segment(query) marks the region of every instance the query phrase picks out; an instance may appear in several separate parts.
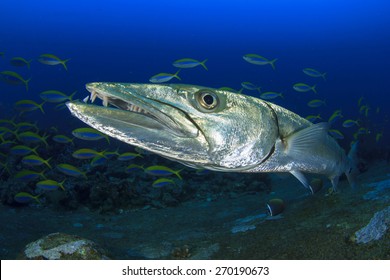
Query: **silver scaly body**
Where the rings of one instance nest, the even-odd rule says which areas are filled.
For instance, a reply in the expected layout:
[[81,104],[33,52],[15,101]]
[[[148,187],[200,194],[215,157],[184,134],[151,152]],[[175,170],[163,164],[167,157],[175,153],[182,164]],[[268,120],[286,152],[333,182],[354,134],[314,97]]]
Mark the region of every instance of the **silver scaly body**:
[[340,175],[345,172],[353,185],[354,165],[353,157],[346,155],[344,151],[327,132],[329,126],[325,123],[314,124],[286,109],[271,103],[256,98],[227,91],[192,85],[174,84],[169,85],[112,83],[92,83],[86,85],[91,94],[92,103],[96,98],[102,99],[104,107],[74,101],[66,103],[72,114],[87,124],[112,137],[191,167],[230,172],[290,172],[306,187],[311,189],[303,173],[325,174],[332,182],[335,189]]

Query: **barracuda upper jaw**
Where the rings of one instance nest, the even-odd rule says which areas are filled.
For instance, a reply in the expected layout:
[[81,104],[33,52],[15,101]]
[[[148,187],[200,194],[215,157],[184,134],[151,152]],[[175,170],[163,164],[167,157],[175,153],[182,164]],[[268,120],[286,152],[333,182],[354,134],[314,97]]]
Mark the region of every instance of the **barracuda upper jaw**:
[[[173,136],[191,138],[198,136],[199,132],[197,128],[187,115],[171,104],[158,99],[158,95],[154,98],[148,94],[148,88],[140,84],[103,83],[91,83],[86,85],[87,90],[90,91],[90,99],[92,103],[97,98],[101,99],[104,107],[108,107],[110,105],[119,109],[143,115],[146,121],[147,118],[152,119],[158,122],[168,130]],[[129,122],[131,122],[131,118],[129,114]]]
[[137,106],[132,103],[128,100],[120,99],[122,98],[115,97],[107,91],[104,91],[100,89],[93,86],[93,84],[88,84],[86,88],[90,91],[90,95],[89,99],[92,103],[98,98],[102,100],[102,105],[105,107],[109,107],[107,106],[111,105],[119,109],[147,115],[150,117],[154,117],[154,116],[144,109],[139,106]]

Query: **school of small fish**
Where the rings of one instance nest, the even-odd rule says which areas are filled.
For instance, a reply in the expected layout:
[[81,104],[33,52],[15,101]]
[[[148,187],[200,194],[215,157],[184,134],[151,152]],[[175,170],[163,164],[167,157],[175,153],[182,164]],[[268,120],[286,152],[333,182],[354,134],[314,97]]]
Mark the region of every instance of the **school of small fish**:
[[[52,133],[42,132],[36,123],[25,121],[25,116],[32,114],[45,114],[44,106],[51,106],[59,110],[65,107],[65,102],[74,100],[78,91],[66,92],[55,89],[46,89],[37,93],[29,93],[32,75],[24,76],[13,70],[1,70],[0,75],[0,80],[11,86],[22,86],[28,94],[28,99],[21,99],[14,103],[15,115],[10,119],[0,119],[0,155],[1,159],[0,176],[5,173],[24,183],[35,181],[36,189],[35,193],[21,192],[15,194],[14,200],[21,204],[33,202],[40,203],[44,193],[57,190],[66,191],[68,187],[67,178],[87,179],[89,173],[96,167],[107,164],[111,160],[116,160],[124,163],[123,171],[130,174],[137,172],[142,172],[152,177],[151,188],[178,187],[178,181],[184,180],[181,174],[182,169],[173,169],[167,166],[159,165],[153,165],[145,166],[144,159],[149,153],[138,149],[119,152],[119,148],[112,149],[109,137],[90,127],[81,127],[73,129],[70,133],[56,131],[54,127]],[[255,81],[241,81],[239,91],[229,87],[221,87],[222,90],[245,94],[245,91],[264,100],[284,100],[296,95],[307,96],[307,105],[314,112],[305,118],[312,123],[326,121],[332,126],[328,133],[337,140],[343,140],[350,131],[354,130],[352,141],[356,141],[362,135],[372,135],[376,143],[381,141],[383,134],[382,130],[368,128],[367,118],[373,113],[369,103],[365,102],[364,97],[360,97],[357,103],[356,116],[344,116],[341,109],[336,109],[330,116],[326,116],[320,109],[332,105],[321,92],[321,83],[327,82],[327,73],[308,67],[301,70],[304,75],[290,87],[273,91],[268,89],[264,90],[262,85]],[[182,74],[190,72],[194,68],[204,69],[198,71],[209,71],[209,59],[180,58],[170,64],[178,70],[157,73],[150,76],[148,80],[152,83],[165,83],[173,80],[182,81]],[[35,59],[16,56],[9,59],[10,65],[19,69],[23,68],[29,71],[34,67],[34,60],[49,67],[59,67],[68,72],[68,63],[71,58],[61,58],[53,54],[43,53]],[[52,142],[62,145],[67,145],[75,162],[80,161],[79,166],[73,162],[57,162],[43,152]],[[258,54],[250,53],[242,56],[243,62],[272,71],[277,71],[279,63],[277,58],[267,58]],[[98,150],[91,148],[91,142],[102,140],[107,141],[108,149]],[[82,99],[86,102],[94,102],[97,97],[92,95]],[[13,170],[16,162],[20,162],[24,169],[17,171]],[[200,169],[195,171],[197,175],[208,174],[209,170]],[[4,59],[5,53],[0,51],[0,59]],[[379,113],[380,109],[376,107],[375,114]],[[103,105],[108,106],[107,102],[103,101]],[[62,181],[53,180],[59,177]],[[80,143],[86,146],[80,148]],[[89,162],[86,169],[85,162]]]

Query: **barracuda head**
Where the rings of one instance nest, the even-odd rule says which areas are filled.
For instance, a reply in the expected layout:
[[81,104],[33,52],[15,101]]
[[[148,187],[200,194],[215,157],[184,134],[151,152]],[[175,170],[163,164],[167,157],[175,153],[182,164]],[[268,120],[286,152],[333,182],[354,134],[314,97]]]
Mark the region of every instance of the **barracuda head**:
[[271,152],[278,134],[275,116],[267,103],[255,98],[226,91],[197,86],[176,84],[172,85],[140,84],[110,83],[91,83],[86,86],[91,95],[92,102],[97,98],[102,99],[104,107],[75,101],[66,103],[72,114],[87,124],[104,133],[119,140],[193,167],[202,167],[214,170],[236,170],[245,171],[261,163]]

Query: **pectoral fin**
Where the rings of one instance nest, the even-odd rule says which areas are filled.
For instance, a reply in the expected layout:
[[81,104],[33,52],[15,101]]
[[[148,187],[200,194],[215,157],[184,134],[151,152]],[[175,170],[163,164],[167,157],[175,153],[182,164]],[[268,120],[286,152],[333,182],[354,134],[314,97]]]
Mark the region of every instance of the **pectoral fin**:
[[[315,151],[316,147],[327,138],[326,135],[329,127],[328,123],[323,122],[323,123],[314,124],[308,127],[290,135],[283,141],[285,145],[285,153],[293,159],[298,159],[302,157],[306,157],[310,151]],[[295,177],[307,188],[314,194],[313,189],[302,172],[294,170],[289,172]]]
[[296,178],[307,188],[312,191],[312,189],[309,183],[304,175],[304,174],[299,171],[290,171],[291,174]]
[[285,144],[285,152],[293,158],[298,158],[307,155],[308,151],[313,150],[318,146],[318,144],[326,139],[326,135],[328,131],[329,125],[325,122],[321,122],[323,123],[314,124],[308,127],[290,135],[283,141]]

